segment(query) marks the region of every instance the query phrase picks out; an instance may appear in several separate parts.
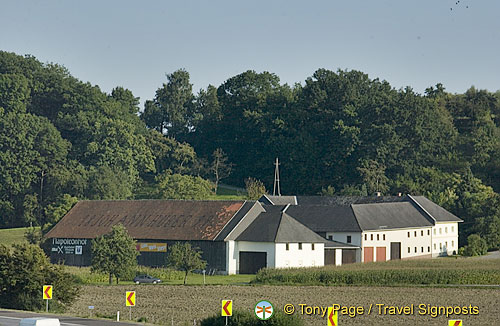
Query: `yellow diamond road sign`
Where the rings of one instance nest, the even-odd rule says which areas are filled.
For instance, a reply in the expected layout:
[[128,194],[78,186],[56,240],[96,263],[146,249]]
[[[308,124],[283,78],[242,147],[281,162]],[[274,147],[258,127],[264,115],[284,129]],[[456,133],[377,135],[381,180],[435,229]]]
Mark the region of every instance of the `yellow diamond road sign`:
[[232,300],[222,300],[222,316],[232,316]]
[[136,292],[134,291],[126,291],[126,306],[128,307],[135,306],[136,304]]
[[43,298],[44,300],[48,300],[52,299],[53,286],[51,285],[44,285],[43,288]]
[[334,307],[328,307],[327,316],[327,325],[330,326],[338,326],[338,311],[334,311],[333,308]]
[[462,320],[449,320],[449,321],[448,325],[451,326],[463,326]]

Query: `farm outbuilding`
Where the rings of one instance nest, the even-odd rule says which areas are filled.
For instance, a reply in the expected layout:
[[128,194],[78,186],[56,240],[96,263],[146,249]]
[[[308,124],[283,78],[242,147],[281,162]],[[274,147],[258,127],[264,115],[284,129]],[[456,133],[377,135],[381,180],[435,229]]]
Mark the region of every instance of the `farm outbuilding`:
[[450,254],[458,248],[458,224],[461,220],[424,197],[401,196],[391,197],[330,197],[308,196],[266,196],[257,201],[198,201],[164,200],[82,201],[76,204],[47,235],[51,244],[51,261],[80,266],[91,265],[91,240],[109,232],[112,226],[121,223],[137,242],[138,264],[150,266],[163,266],[170,246],[177,242],[188,242],[201,250],[209,272],[225,274],[244,273],[254,273],[263,267],[278,268],[307,267],[387,260],[432,257]]

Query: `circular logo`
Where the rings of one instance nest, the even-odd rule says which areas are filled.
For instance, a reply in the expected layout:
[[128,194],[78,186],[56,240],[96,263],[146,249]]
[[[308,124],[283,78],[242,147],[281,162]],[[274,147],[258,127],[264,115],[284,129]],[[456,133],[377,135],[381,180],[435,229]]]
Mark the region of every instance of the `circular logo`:
[[271,318],[274,312],[274,309],[272,305],[269,301],[264,300],[257,303],[254,310],[256,316],[261,320],[267,320]]

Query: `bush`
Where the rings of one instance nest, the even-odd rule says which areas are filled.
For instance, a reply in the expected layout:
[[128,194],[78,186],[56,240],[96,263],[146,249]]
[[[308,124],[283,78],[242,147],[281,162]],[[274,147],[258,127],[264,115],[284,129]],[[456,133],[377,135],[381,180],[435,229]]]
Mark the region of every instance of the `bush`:
[[39,310],[43,308],[44,304],[41,295],[43,285],[49,284],[54,286],[53,299],[50,304],[52,308],[60,311],[73,302],[79,291],[78,285],[76,285],[72,276],[64,270],[63,266],[59,265],[51,265],[47,257],[44,253],[38,246],[26,244],[12,246],[13,251],[4,245],[0,245],[0,306],[7,308],[27,310]]
[[[256,317],[254,313],[249,311],[239,311],[235,310],[232,317],[228,317],[228,326],[264,326],[262,325],[270,326],[303,326],[304,324],[303,320],[298,317],[294,315],[286,315],[280,311],[275,311],[274,315],[269,319],[265,321],[260,320]],[[222,326],[226,325],[225,322],[226,318],[219,315],[214,315],[216,316],[209,317],[201,321],[201,326]]]
[[464,247],[463,251],[463,255],[468,256],[476,256],[485,255],[487,252],[488,247],[487,242],[478,235],[476,234],[471,234],[467,239],[468,244]]

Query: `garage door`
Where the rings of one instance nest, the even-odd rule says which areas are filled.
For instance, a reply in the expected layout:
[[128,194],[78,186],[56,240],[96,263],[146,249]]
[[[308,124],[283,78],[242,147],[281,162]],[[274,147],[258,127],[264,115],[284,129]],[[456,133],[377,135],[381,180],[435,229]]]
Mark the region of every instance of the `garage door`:
[[342,264],[356,263],[356,249],[342,249]]
[[374,252],[373,247],[365,247],[364,250],[364,262],[372,262],[373,260]]
[[255,274],[262,268],[267,266],[267,252],[247,252],[241,251],[243,252],[239,252],[239,274]]
[[386,247],[377,247],[376,250],[376,261],[386,261]]
[[335,249],[325,249],[324,252],[324,264],[327,265],[335,265]]

